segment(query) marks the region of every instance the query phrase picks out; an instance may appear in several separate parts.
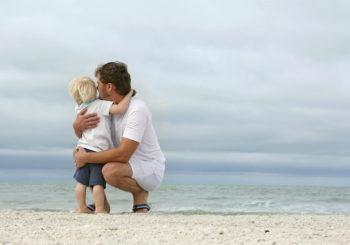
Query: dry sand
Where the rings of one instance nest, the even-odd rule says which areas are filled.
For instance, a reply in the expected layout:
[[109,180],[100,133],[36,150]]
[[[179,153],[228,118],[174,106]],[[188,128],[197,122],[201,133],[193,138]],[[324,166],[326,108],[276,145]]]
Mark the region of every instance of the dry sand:
[[122,244],[257,244],[311,244],[315,245],[326,244],[350,244],[350,215],[289,215],[285,214],[263,215],[243,215],[231,216],[209,215],[172,215],[148,214],[126,214],[96,215],[80,214],[64,212],[46,212],[3,210],[0,214],[0,244]]

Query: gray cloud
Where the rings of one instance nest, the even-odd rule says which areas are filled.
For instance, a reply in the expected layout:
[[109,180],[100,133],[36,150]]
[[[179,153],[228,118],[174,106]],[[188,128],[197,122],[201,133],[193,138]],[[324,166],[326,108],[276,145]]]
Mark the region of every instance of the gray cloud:
[[[96,66],[109,60],[121,60],[127,63],[139,97],[145,100],[152,112],[155,126],[163,149],[167,154],[169,171],[181,171],[226,172],[253,172],[301,175],[335,175],[342,178],[349,173],[346,164],[349,154],[350,113],[349,84],[349,19],[347,11],[349,3],[342,1],[317,1],[273,1],[263,2],[251,0],[238,3],[203,1],[199,3],[180,1],[123,2],[107,1],[102,5],[93,1],[55,2],[38,1],[24,2],[3,1],[0,49],[0,74],[1,78],[0,103],[1,122],[0,168],[7,168],[11,165],[22,167],[22,153],[36,152],[40,155],[59,151],[68,158],[76,140],[71,127],[74,116],[73,100],[68,96],[67,87],[70,80],[81,75],[93,76]],[[36,160],[32,159],[33,167],[40,167],[44,159],[36,155]],[[245,154],[246,159],[236,158],[240,154]],[[256,154],[262,154],[260,159]]]

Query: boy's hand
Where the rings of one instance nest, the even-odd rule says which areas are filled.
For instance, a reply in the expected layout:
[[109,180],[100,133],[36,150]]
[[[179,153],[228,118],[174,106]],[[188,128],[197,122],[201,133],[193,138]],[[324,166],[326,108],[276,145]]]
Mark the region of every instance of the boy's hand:
[[86,165],[86,163],[82,160],[84,156],[85,153],[86,155],[86,153],[85,149],[79,146],[79,147],[74,148],[73,152],[74,162],[75,160],[76,169],[78,169]]
[[84,131],[84,130],[97,127],[98,122],[99,124],[100,119],[96,113],[85,115],[84,115],[88,109],[86,108],[77,114],[77,116],[75,122],[73,123],[73,127],[77,136],[80,138],[82,135],[82,131]]

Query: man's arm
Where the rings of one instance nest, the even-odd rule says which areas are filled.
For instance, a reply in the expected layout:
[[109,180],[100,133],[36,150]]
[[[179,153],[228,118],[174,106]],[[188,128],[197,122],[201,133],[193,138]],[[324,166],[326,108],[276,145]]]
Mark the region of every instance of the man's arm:
[[82,147],[77,148],[79,150],[74,152],[74,158],[78,169],[83,166],[87,163],[104,163],[111,162],[128,163],[132,155],[138,147],[139,142],[123,137],[121,142],[120,147],[98,152],[91,152],[87,153]]
[[100,120],[97,114],[96,113],[85,115],[84,115],[88,109],[86,108],[82,110],[82,111],[78,113],[76,119],[73,124],[73,126],[75,133],[78,138],[81,138],[82,136],[82,132],[87,129],[94,128],[96,127]]

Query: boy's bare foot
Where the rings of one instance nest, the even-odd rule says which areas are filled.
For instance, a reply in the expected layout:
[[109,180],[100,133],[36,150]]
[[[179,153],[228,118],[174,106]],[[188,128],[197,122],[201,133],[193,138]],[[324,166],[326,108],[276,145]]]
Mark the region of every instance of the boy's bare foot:
[[78,208],[76,211],[76,213],[84,213],[91,214],[95,213],[86,207],[85,207],[81,209]]
[[[108,201],[106,195],[104,195],[104,208],[107,213],[110,213],[110,206]],[[93,205],[96,209],[96,207],[95,203],[93,203],[89,205]],[[91,193],[93,189],[91,188],[93,187],[90,187]],[[93,210],[92,212],[94,212]]]
[[109,203],[107,199],[106,198],[104,204],[104,208],[106,212],[106,213],[110,213],[110,207]]
[[104,210],[97,211],[96,209],[95,214],[109,214]]
[[[107,199],[105,199],[104,205],[104,209],[106,213],[110,213],[110,206]],[[93,203],[89,205],[96,207],[95,204],[96,203]],[[91,211],[90,208],[89,210]],[[92,212],[94,212],[93,210]]]

